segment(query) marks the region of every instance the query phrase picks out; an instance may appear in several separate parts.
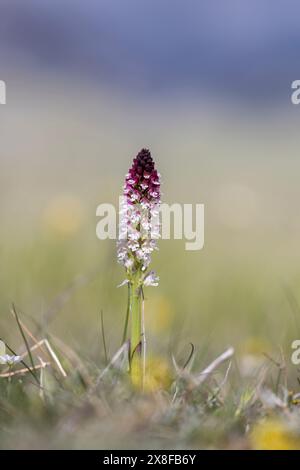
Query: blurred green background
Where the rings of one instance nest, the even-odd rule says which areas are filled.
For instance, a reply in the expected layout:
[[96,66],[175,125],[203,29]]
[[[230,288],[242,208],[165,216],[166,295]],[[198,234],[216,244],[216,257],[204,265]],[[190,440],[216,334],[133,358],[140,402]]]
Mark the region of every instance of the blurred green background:
[[[1,111],[3,124],[1,131],[2,166],[0,192],[1,204],[1,333],[15,345],[13,322],[8,312],[12,301],[25,313],[41,320],[58,296],[67,290],[74,281],[80,283],[51,321],[51,329],[76,347],[95,355],[100,355],[99,328],[99,312],[103,310],[111,353],[120,342],[126,303],[126,288],[116,289],[124,277],[123,269],[116,263],[115,241],[101,241],[96,238],[96,206],[104,201],[117,205],[124,177],[133,157],[142,146],[149,146],[162,176],[163,202],[205,203],[205,248],[200,252],[186,251],[184,241],[160,241],[160,251],[153,256],[153,265],[161,277],[159,288],[147,289],[146,320],[153,329],[153,342],[158,350],[166,350],[174,340],[174,327],[181,325],[173,348],[192,341],[201,349],[207,343],[215,352],[230,344],[237,346],[248,338],[260,338],[276,347],[298,337],[294,326],[297,320],[286,295],[286,288],[297,298],[299,290],[299,225],[298,214],[299,186],[298,182],[299,162],[297,158],[298,135],[296,122],[282,123],[277,116],[265,118],[238,113],[213,114],[194,103],[162,103],[153,101],[145,113],[145,103],[125,97],[50,81],[33,88],[30,82],[15,83],[15,88],[22,91]],[[161,331],[155,324],[161,321],[164,325]]]
[[[160,241],[160,251],[153,256],[153,265],[160,277],[160,287],[146,289],[146,320],[149,352],[185,354],[188,342],[194,342],[197,352],[212,357],[231,344],[244,355],[272,351],[277,354],[281,345],[289,359],[291,341],[300,335],[297,301],[300,297],[299,202],[299,115],[290,102],[290,82],[295,79],[294,53],[298,38],[291,12],[275,10],[269,19],[267,4],[257,10],[235,8],[232,1],[228,10],[229,24],[224,26],[221,13],[216,19],[208,1],[201,8],[193,4],[194,12],[177,1],[171,16],[178,19],[170,28],[171,39],[164,36],[164,20],[171,12],[154,1],[153,11],[135,9],[136,3],[131,1],[128,15],[122,24],[122,6],[110,8],[106,1],[96,10],[95,2],[74,9],[74,18],[58,19],[56,2],[34,11],[35,1],[25,13],[18,1],[1,3],[2,13],[8,20],[1,45],[3,76],[7,84],[7,105],[0,107],[1,168],[0,179],[0,335],[17,348],[20,339],[9,311],[11,303],[15,303],[21,315],[35,319],[78,351],[100,362],[103,358],[100,339],[100,311],[103,310],[109,353],[113,353],[120,344],[126,305],[126,288],[116,288],[125,275],[116,261],[115,241],[99,241],[96,237],[96,208],[102,201],[117,205],[124,178],[133,158],[142,147],[149,147],[162,177],[163,202],[205,203],[205,248],[198,252],[185,251],[184,241]],[[154,36],[147,25],[133,34],[131,28],[142,20],[160,18],[152,23]],[[211,20],[205,34],[199,30],[206,17]],[[242,25],[251,22],[245,32],[234,20],[235,12]],[[194,36],[187,31],[194,16]],[[183,10],[186,14],[184,26],[179,21]],[[238,62],[245,52],[247,56],[243,63]],[[79,22],[82,10],[86,16]],[[223,83],[222,93],[217,88]]]

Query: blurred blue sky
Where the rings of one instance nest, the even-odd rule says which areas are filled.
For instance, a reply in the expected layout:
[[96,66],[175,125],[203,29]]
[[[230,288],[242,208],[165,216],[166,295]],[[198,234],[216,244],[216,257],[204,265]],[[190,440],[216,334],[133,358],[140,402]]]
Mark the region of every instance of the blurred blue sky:
[[214,1],[210,0],[86,0],[0,0],[0,59],[1,75],[5,75],[6,68],[17,67],[37,71],[77,75],[82,79],[92,80],[100,84],[107,84],[130,93],[155,94],[165,95],[176,92],[196,94],[207,93],[249,103],[286,102],[290,94],[290,85],[293,80],[300,79],[300,2],[295,0],[252,0],[247,2],[238,0]]

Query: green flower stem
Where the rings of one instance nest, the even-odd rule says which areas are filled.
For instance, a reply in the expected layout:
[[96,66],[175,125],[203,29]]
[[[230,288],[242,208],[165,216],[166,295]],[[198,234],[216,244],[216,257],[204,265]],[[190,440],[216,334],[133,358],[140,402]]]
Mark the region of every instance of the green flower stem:
[[128,291],[126,315],[123,334],[121,347],[124,344],[127,339],[127,334],[129,319],[130,314],[131,296],[131,284],[132,283],[128,282]]
[[131,323],[130,355],[130,372],[133,385],[141,388],[143,384],[143,372],[142,349],[142,317],[141,313],[142,301],[142,293],[140,281],[141,277],[141,273],[138,271],[133,275],[130,293]]

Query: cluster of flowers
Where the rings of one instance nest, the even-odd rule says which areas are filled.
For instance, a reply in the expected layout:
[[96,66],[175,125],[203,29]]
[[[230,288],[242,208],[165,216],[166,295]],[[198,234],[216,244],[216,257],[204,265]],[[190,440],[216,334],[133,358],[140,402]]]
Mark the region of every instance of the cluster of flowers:
[[[151,261],[151,254],[157,247],[157,240],[160,235],[159,217],[160,195],[160,176],[155,167],[150,151],[146,149],[142,149],[134,159],[133,164],[126,177],[121,207],[118,247],[118,262],[125,266],[128,275],[140,269],[145,273]],[[157,279],[152,271],[145,279],[143,283],[150,285],[157,285]]]

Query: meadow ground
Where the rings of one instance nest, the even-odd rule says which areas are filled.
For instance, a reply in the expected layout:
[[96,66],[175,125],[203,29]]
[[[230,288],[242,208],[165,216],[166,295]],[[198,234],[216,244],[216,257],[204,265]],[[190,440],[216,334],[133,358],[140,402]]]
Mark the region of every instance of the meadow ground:
[[[252,448],[300,448],[299,370],[291,363],[292,341],[300,338],[299,282],[300,278],[298,200],[297,128],[291,123],[282,130],[282,122],[230,118],[199,113],[196,108],[166,107],[162,110],[157,102],[143,115],[141,104],[130,102],[131,120],[125,115],[129,105],[106,95],[86,97],[84,109],[77,110],[72,94],[63,93],[60,109],[47,104],[47,114],[34,101],[39,93],[45,98],[45,90],[35,89],[32,96],[19,97],[28,113],[25,122],[19,106],[9,108],[2,143],[3,150],[0,195],[1,224],[0,245],[1,260],[0,281],[0,336],[14,352],[24,355],[25,365],[20,363],[9,372],[4,364],[0,366],[0,448]],[[147,341],[147,365],[145,391],[133,390],[128,380],[126,346],[120,351],[126,306],[126,287],[117,288],[125,276],[116,259],[115,241],[96,239],[96,206],[102,202],[117,203],[124,177],[134,152],[145,145],[151,148],[163,178],[163,201],[205,204],[205,248],[198,252],[185,251],[184,240],[161,241],[152,265],[160,277],[160,286],[146,289],[145,314]],[[33,372],[23,335],[32,351]],[[107,351],[105,355],[101,325],[101,311]],[[12,310],[14,304],[19,324]]]

